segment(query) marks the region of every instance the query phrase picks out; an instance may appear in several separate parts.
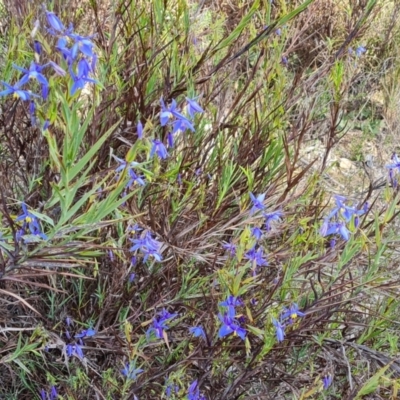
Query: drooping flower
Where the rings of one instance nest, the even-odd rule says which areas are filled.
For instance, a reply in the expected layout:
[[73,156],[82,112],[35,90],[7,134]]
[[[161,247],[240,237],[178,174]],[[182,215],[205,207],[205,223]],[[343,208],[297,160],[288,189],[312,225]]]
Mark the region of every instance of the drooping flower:
[[77,357],[80,359],[83,359],[84,357],[83,351],[80,345],[76,344],[69,344],[66,346],[66,350],[68,357],[76,356]]
[[187,399],[190,400],[206,400],[206,398],[202,395],[200,394],[200,390],[198,386],[198,381],[196,380],[189,386],[188,391]]
[[47,20],[49,24],[52,28],[55,31],[59,33],[64,33],[66,29],[65,28],[60,19],[56,16],[54,12],[48,11],[46,11],[46,14]]
[[265,199],[265,193],[257,196],[250,192],[250,197],[253,204],[253,205],[250,211],[250,215],[252,215],[256,212],[265,209],[265,205],[263,203]]
[[191,118],[194,118],[194,115],[197,113],[203,113],[204,111],[197,102],[198,97],[193,98],[191,99],[187,97],[186,96],[187,104],[187,111]]
[[272,319],[272,322],[275,328],[276,332],[276,337],[278,342],[282,342],[284,340],[285,334],[285,328],[280,321],[276,320],[277,319]]
[[82,339],[87,337],[91,337],[95,335],[96,333],[96,332],[93,328],[89,328],[85,330],[82,330],[80,334],[75,335],[75,338],[80,338]]
[[74,83],[73,84],[70,89],[70,95],[73,96],[79,89],[83,89],[86,84],[89,83],[97,84],[99,82],[94,79],[90,78],[89,75],[88,64],[86,60],[82,58],[78,63],[76,74],[70,65],[69,71]]
[[156,154],[157,154],[160,159],[165,159],[168,157],[168,153],[166,148],[164,144],[158,139],[153,139],[152,143],[153,143],[150,153],[150,157],[153,157],[155,153]]
[[226,250],[227,250],[231,257],[235,256],[236,255],[237,245],[236,245],[231,241],[229,242],[223,242],[225,243],[221,246]]
[[190,327],[189,330],[190,333],[193,334],[194,337],[201,337],[205,339],[206,337],[204,330],[201,326],[196,326],[194,327]]
[[132,380],[136,380],[138,375],[143,372],[144,372],[144,370],[139,368],[136,368],[136,364],[134,361],[130,361],[132,362],[126,364],[125,366],[121,371],[122,375],[127,379]]
[[326,390],[327,390],[332,383],[333,381],[333,377],[330,375],[325,375],[322,379],[323,385],[323,389]]
[[72,46],[71,51],[73,59],[76,59],[79,50],[84,56],[91,57],[89,58],[94,57],[93,49],[94,45],[92,41],[90,39],[93,37],[86,37],[73,33],[69,33],[68,36],[75,42]]
[[173,128],[172,132],[173,134],[181,132],[184,132],[189,129],[190,130],[193,132],[195,132],[195,128],[194,127],[190,121],[186,120],[177,119],[177,120],[173,122]]
[[281,218],[283,214],[282,211],[278,210],[270,213],[263,213],[263,217],[265,218],[265,228],[268,232],[269,231],[272,229],[271,223],[274,221],[281,221]]
[[262,236],[263,232],[262,231],[259,227],[254,227],[251,229],[251,233],[253,237],[255,237],[256,240],[259,240]]
[[138,139],[142,139],[143,137],[143,125],[139,119],[137,126],[137,133]]

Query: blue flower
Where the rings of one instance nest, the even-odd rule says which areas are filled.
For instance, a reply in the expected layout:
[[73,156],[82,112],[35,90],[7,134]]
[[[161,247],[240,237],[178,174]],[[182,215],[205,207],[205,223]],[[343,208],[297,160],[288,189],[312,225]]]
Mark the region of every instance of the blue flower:
[[174,101],[173,99],[170,107],[166,107],[166,106],[162,98],[160,99],[161,105],[160,122],[161,126],[165,126],[168,122],[174,118],[184,121],[189,125],[191,125],[191,123],[184,115],[177,111],[177,104],[175,100]]
[[178,314],[176,313],[172,314],[167,311],[168,310],[163,309],[153,320],[153,324],[148,330],[146,335],[149,336],[153,333],[155,334],[156,338],[161,339],[164,337],[164,331],[168,330],[169,328],[167,324],[171,319],[175,318]]
[[322,237],[324,237],[333,234],[339,234],[345,241],[349,240],[350,236],[350,232],[347,228],[344,222],[330,222],[326,220],[324,220],[324,222],[320,230],[320,233]]
[[333,377],[331,375],[327,375],[322,378],[323,385],[323,389],[326,390],[327,390],[332,383],[333,381]]
[[200,391],[198,385],[198,381],[196,380],[189,386],[188,391],[188,395],[187,399],[190,400],[206,400],[206,399],[202,394],[201,396]]
[[12,86],[5,82],[1,81],[0,81],[3,85],[7,87],[8,88],[0,92],[0,97],[2,96],[6,96],[12,94],[15,98],[20,98],[24,101],[30,100],[32,98],[30,97],[35,97],[39,98],[40,96],[37,95],[32,93],[31,92],[26,90],[22,90],[19,83],[17,83],[13,86]]
[[197,326],[193,327],[190,327],[189,330],[190,333],[193,334],[194,337],[201,337],[205,339],[206,339],[206,336],[204,330],[201,326]]
[[70,74],[74,82],[70,90],[70,95],[73,96],[76,92],[79,89],[83,89],[86,83],[92,83],[97,84],[98,82],[97,81],[93,79],[88,77],[89,72],[88,69],[88,64],[86,60],[85,59],[81,59],[78,63],[77,73],[76,75],[70,66]]
[[96,332],[93,328],[89,328],[86,330],[82,330],[80,334],[75,335],[75,338],[80,338],[91,337],[95,335],[96,333]]
[[143,369],[137,368],[136,367],[136,363],[132,361],[132,362],[126,364],[124,368],[121,371],[121,372],[126,378],[127,379],[132,380],[136,380],[138,375],[144,371]]
[[83,55],[84,55],[88,57],[94,57],[93,48],[94,44],[90,41],[91,37],[86,37],[78,35],[74,33],[69,33],[68,36],[72,39],[73,39],[75,43],[73,45],[71,49],[72,57],[74,59],[76,59],[79,50]]
[[231,242],[224,242],[224,245],[223,243],[222,247],[227,250],[232,257],[236,255],[237,246]]
[[46,14],[47,20],[50,26],[56,31],[60,33],[64,33],[65,32],[65,28],[60,19],[56,16],[54,12],[46,11]]
[[153,144],[150,153],[150,157],[153,157],[155,153],[157,154],[160,159],[165,159],[168,157],[168,153],[166,148],[163,143],[159,140],[157,139],[153,139]]
[[56,400],[58,396],[58,394],[55,386],[52,386],[50,392],[50,400]]
[[359,45],[355,51],[356,56],[359,57],[367,51],[365,47],[361,45],[360,46]]
[[198,97],[190,99],[191,98],[186,97],[187,103],[187,111],[191,118],[194,118],[195,113],[203,113],[204,111],[196,101]]
[[305,315],[304,313],[300,311],[298,305],[295,303],[293,303],[289,308],[284,310],[280,317],[281,321],[288,319],[290,320],[290,323],[292,323],[299,317],[304,317]]
[[76,356],[77,357],[80,359],[84,359],[84,355],[81,346],[77,344],[69,344],[66,346],[66,350],[68,357]]
[[263,203],[265,199],[265,193],[263,194],[258,195],[257,197],[253,195],[254,194],[250,192],[250,196],[252,203],[253,201],[253,206],[250,211],[250,215],[251,215],[260,210],[261,210],[265,209],[265,205]]
[[115,156],[113,156],[119,163],[120,164],[115,170],[115,171],[118,175],[117,176],[118,180],[120,176],[119,173],[125,170],[126,169],[130,178],[126,185],[126,188],[131,188],[134,183],[136,183],[141,186],[143,186],[146,184],[143,176],[139,175],[137,175],[133,168],[134,167],[138,165],[138,163],[134,162],[132,162],[128,163],[128,162],[122,159]]
[[392,169],[398,169],[400,172],[400,160],[397,155],[396,152],[394,155],[393,153],[392,159],[393,163],[385,166],[387,167],[385,168]]
[[131,253],[138,250],[144,254],[143,262],[147,261],[147,260],[150,255],[154,257],[159,262],[163,259],[159,253],[162,243],[152,238],[151,233],[147,232],[144,236],[134,239],[130,239],[134,244],[130,249]]
[[258,240],[262,237],[263,232],[262,231],[259,227],[253,227],[251,230],[252,237],[253,235],[257,241]]
[[260,246],[257,251],[255,247],[254,247],[247,252],[246,251],[245,257],[257,266],[259,267],[264,266],[268,266],[268,263],[264,256],[263,250]]
[[138,139],[142,139],[143,137],[143,126],[140,120],[137,125],[137,133]]
[[28,228],[31,234],[37,236],[38,236],[45,240],[47,239],[47,237],[43,232],[42,234],[41,229],[38,220],[33,214],[28,211],[26,206],[24,202],[21,205],[23,213],[19,216],[16,218],[16,222],[22,221],[23,222],[22,231],[22,235],[24,234],[27,228]]
[[173,133],[169,132],[167,135],[167,139],[168,145],[171,149],[172,148],[174,147],[174,142]]
[[234,318],[236,314],[236,312],[235,307],[244,305],[242,300],[239,298],[232,295],[229,295],[227,299],[224,301],[219,303],[219,306],[227,307],[228,311],[227,314],[232,318]]
[[36,40],[34,42],[34,51],[36,54],[40,56],[42,52],[42,47],[40,42]]
[[284,330],[285,328],[283,324],[282,326],[282,323],[275,319],[272,319],[272,322],[276,330],[276,337],[279,343],[283,341],[285,336],[285,332]]
[[195,132],[195,129],[191,122],[187,120],[181,120],[179,119],[173,122],[173,128],[172,133],[174,134],[180,132],[184,132],[188,129],[192,131],[193,132]]
[[51,386],[50,392],[50,396],[44,389],[41,389],[40,395],[42,400],[55,400],[58,398],[58,394],[55,386]]
[[222,338],[233,333],[233,334],[238,336],[243,340],[245,340],[246,334],[246,330],[240,326],[238,322],[227,313],[223,314],[225,315],[218,314],[218,317],[222,323],[222,325],[218,333],[218,338]]
[[272,229],[271,224],[271,222],[276,221],[281,221],[281,218],[283,214],[282,211],[279,210],[274,212],[268,213],[263,213],[263,215],[265,219],[265,228],[268,232],[269,231]]
[[30,65],[29,69],[26,69],[18,66],[14,64],[13,65],[14,68],[24,73],[19,82],[19,86],[21,86],[25,84],[31,79],[35,79],[41,84],[45,86],[48,86],[49,84],[47,80],[43,74],[40,72],[43,70],[44,66],[39,65],[33,61],[32,61]]

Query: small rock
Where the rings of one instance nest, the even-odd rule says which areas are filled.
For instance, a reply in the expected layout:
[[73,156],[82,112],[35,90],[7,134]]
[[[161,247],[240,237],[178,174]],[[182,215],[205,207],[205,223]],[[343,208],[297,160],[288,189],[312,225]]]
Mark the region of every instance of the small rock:
[[346,158],[340,158],[339,161],[339,165],[341,169],[350,169],[354,168],[354,165],[352,161]]

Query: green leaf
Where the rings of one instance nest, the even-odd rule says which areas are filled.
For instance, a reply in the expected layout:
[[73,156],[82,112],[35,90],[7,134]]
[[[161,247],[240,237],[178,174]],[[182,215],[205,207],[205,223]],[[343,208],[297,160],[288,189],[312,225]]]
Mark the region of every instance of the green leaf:
[[232,44],[234,40],[236,40],[242,32],[245,27],[249,22],[253,16],[259,6],[259,0],[255,0],[248,14],[244,16],[238,25],[231,33],[226,39],[222,40],[217,49],[219,50]]
[[369,379],[367,381],[361,388],[358,392],[355,398],[356,400],[361,398],[371,393],[376,391],[379,385],[379,380],[393,363],[393,361],[382,368]]
[[116,128],[120,125],[121,121],[121,119],[113,125],[92,147],[82,158],[70,171],[69,178],[71,180],[79,173],[94,156],[96,153],[108,138],[114,133]]

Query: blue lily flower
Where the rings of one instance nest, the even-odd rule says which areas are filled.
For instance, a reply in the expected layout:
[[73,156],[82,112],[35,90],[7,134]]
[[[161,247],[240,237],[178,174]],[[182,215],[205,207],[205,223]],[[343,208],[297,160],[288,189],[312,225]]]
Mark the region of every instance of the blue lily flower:
[[126,364],[124,368],[121,371],[121,372],[126,378],[127,379],[132,380],[136,380],[138,375],[144,371],[143,369],[137,368],[135,362],[132,361],[132,362]]
[[285,336],[285,332],[284,330],[285,328],[283,324],[282,326],[282,323],[275,319],[273,319],[272,322],[276,330],[276,337],[278,342],[282,342],[283,341]]
[[265,209],[265,205],[263,203],[265,199],[265,193],[263,194],[258,195],[257,197],[253,195],[254,194],[250,192],[250,196],[252,203],[253,201],[253,206],[250,211],[250,215],[252,215],[256,212],[260,210],[264,210]]
[[323,385],[323,389],[326,390],[327,390],[332,383],[333,381],[333,377],[331,375],[327,375],[322,378]]
[[46,11],[46,14],[47,20],[49,24],[53,29],[53,30],[58,32],[60,33],[64,33],[66,29],[65,28],[60,19],[56,16],[54,12],[48,11]]
[[219,303],[219,306],[227,307],[228,310],[227,313],[230,316],[228,317],[234,318],[236,314],[236,312],[235,307],[244,305],[242,300],[239,298],[232,295],[229,295],[227,299],[224,301]]
[[206,336],[204,330],[201,326],[197,326],[193,327],[190,327],[189,330],[190,333],[193,334],[194,337],[201,337],[205,339],[206,339]]
[[82,332],[74,336],[76,338],[82,338],[80,339],[87,337],[91,337],[95,335],[96,333],[96,332],[93,328],[89,328],[85,330],[80,331]]
[[149,336],[153,332],[158,339],[162,339],[164,336],[164,331],[168,330],[169,328],[167,324],[171,319],[175,318],[178,314],[176,313],[172,314],[167,311],[167,310],[163,309],[153,320],[153,324],[148,330],[146,335]]
[[140,120],[137,125],[137,133],[138,139],[142,139],[143,137],[143,126]]
[[150,157],[153,157],[155,153],[156,154],[157,154],[160,159],[165,159],[168,157],[168,153],[166,148],[163,143],[159,140],[157,139],[153,139],[152,143],[153,143],[150,153]]
[[227,250],[232,257],[236,255],[237,247],[237,245],[236,245],[231,242],[227,243],[228,242],[224,242],[224,245],[223,243],[222,247]]
[[12,94],[15,98],[20,98],[24,101],[30,100],[32,96],[38,98],[41,97],[37,95],[32,93],[31,92],[26,90],[23,90],[19,87],[22,86],[18,83],[13,86],[12,86],[5,82],[1,81],[0,81],[3,85],[7,87],[8,88],[0,92],[0,97],[2,96],[6,96]]
[[195,113],[203,113],[204,111],[197,102],[198,97],[193,98],[191,99],[187,97],[186,96],[187,104],[187,111],[191,118],[194,118]]
[[167,107],[164,102],[162,98],[160,100],[162,110],[161,111],[160,116],[160,120],[161,126],[165,126],[169,121],[175,117],[176,119],[185,121],[189,124],[191,125],[191,122],[182,114],[178,111],[177,110],[177,104],[175,100],[172,100],[170,107]]
[[248,251],[245,255],[245,257],[257,266],[259,267],[264,266],[268,266],[268,263],[264,256],[263,250],[260,246],[257,251],[254,246],[252,249]]
[[76,356],[77,357],[80,359],[83,359],[84,357],[83,351],[80,345],[76,344],[68,344],[66,347],[66,349],[68,357]]
[[293,303],[289,308],[284,310],[280,317],[281,321],[288,319],[290,320],[290,323],[292,323],[299,317],[304,317],[305,315],[305,313],[301,312],[299,309],[298,305],[295,303]]
[[43,74],[40,72],[43,70],[44,66],[39,65],[33,61],[32,61],[30,65],[29,69],[26,69],[18,66],[14,64],[13,65],[14,68],[24,73],[19,82],[19,86],[21,86],[25,84],[31,79],[35,79],[41,84],[45,86],[48,86],[49,84],[47,80]]
[[187,399],[190,400],[206,400],[206,398],[202,395],[200,394],[200,390],[198,386],[198,381],[196,380],[189,386],[188,390],[188,394]]
[[31,234],[37,236],[38,236],[45,240],[48,238],[45,234],[41,232],[41,229],[37,218],[33,214],[29,212],[24,202],[21,205],[23,213],[19,216],[16,218],[16,222],[22,221],[23,223],[22,230],[21,234],[23,235],[24,234],[26,229],[28,228]]
[[73,45],[71,49],[72,57],[74,59],[76,59],[79,50],[83,55],[84,55],[88,57],[94,57],[93,49],[94,45],[92,41],[90,39],[93,37],[86,37],[82,36],[72,33],[71,32],[68,36],[72,39],[73,39],[75,43]]
[[233,334],[238,336],[243,340],[245,340],[246,334],[246,330],[240,326],[238,322],[227,313],[223,314],[225,315],[218,314],[218,317],[222,323],[222,325],[218,333],[218,338],[222,338],[233,333]]
[[276,221],[281,221],[281,218],[283,214],[282,211],[278,210],[270,213],[263,213],[263,215],[265,219],[265,228],[268,232],[269,231],[272,229],[271,222]]

